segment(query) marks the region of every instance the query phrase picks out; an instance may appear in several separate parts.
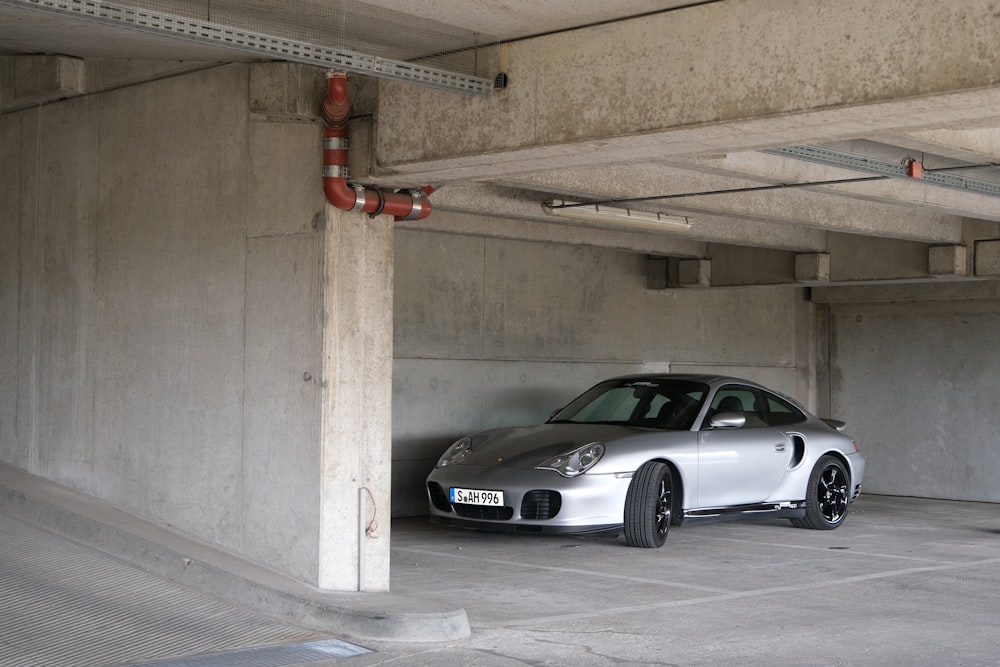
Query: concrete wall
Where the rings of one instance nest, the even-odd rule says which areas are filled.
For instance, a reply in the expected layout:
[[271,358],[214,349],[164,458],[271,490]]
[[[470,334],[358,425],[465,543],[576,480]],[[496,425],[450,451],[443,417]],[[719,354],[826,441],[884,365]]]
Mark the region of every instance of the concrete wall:
[[396,260],[393,428],[393,514],[416,515],[427,512],[423,481],[444,448],[465,433],[494,426],[538,423],[597,380],[620,373],[663,370],[724,372],[759,380],[808,401],[813,395],[811,306],[795,287],[704,290],[647,290],[644,255],[608,249],[396,230]]
[[308,580],[316,580],[318,484],[321,335],[322,238],[312,226],[324,203],[317,181],[319,130],[315,124],[258,122],[248,111],[249,67],[233,65],[178,76],[0,116],[0,149],[5,178],[0,179],[0,344],[3,380],[0,384],[0,459]]
[[848,422],[850,432],[857,436],[868,463],[864,488],[871,493],[977,501],[1000,502],[1000,437],[991,422],[996,413],[997,379],[1000,375],[1000,351],[995,343],[1000,326],[1000,301],[956,301],[947,303],[841,304],[831,306],[831,390],[834,414]]

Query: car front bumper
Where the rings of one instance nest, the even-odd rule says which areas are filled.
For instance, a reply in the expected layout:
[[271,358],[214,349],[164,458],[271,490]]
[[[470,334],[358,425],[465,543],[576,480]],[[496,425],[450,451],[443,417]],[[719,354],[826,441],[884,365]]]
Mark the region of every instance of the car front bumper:
[[[553,471],[542,470],[453,465],[433,471],[426,481],[431,520],[438,523],[487,530],[523,532],[569,533],[611,532],[622,527],[625,497],[631,481],[631,473],[593,475],[588,473],[572,478],[566,478]],[[450,503],[450,491],[453,487],[504,492],[504,506],[496,507]]]

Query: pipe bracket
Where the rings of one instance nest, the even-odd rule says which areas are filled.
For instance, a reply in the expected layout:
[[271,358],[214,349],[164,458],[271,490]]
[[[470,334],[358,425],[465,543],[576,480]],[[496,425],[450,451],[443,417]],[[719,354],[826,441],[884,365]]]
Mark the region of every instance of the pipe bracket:
[[341,178],[345,179],[349,178],[349,171],[348,167],[340,165],[323,165],[323,178]]
[[412,220],[419,219],[423,208],[423,203],[424,195],[422,191],[418,190],[410,190],[409,194],[412,200],[412,207],[410,212],[408,215],[398,218],[401,220]]
[[356,198],[355,203],[351,210],[353,212],[358,212],[362,211],[366,202],[366,190],[364,186],[359,184],[353,184],[352,186],[356,194]]
[[324,137],[323,142],[323,150],[350,150],[350,143],[348,139],[343,137]]

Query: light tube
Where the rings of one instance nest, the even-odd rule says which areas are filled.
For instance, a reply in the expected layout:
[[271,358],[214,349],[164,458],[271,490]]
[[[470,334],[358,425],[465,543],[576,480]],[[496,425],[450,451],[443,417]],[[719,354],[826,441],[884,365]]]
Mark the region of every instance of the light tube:
[[556,199],[542,203],[542,208],[548,214],[563,218],[591,222],[648,230],[689,230],[691,226],[688,216],[683,216],[613,207],[600,204],[588,204],[582,205],[575,202]]

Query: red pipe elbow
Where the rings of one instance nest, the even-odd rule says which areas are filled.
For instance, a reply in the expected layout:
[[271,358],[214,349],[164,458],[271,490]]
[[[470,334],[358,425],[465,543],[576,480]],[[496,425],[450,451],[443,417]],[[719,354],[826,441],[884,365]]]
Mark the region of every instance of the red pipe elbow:
[[396,192],[383,192],[358,185],[352,186],[347,182],[348,172],[348,161],[347,122],[350,110],[347,94],[347,76],[345,72],[332,71],[327,74],[328,88],[322,109],[324,122],[323,145],[323,170],[324,192],[329,203],[338,209],[364,212],[374,216],[384,214],[395,216],[396,221],[422,219],[430,215],[432,206],[427,196],[436,189],[429,185],[415,190]]

